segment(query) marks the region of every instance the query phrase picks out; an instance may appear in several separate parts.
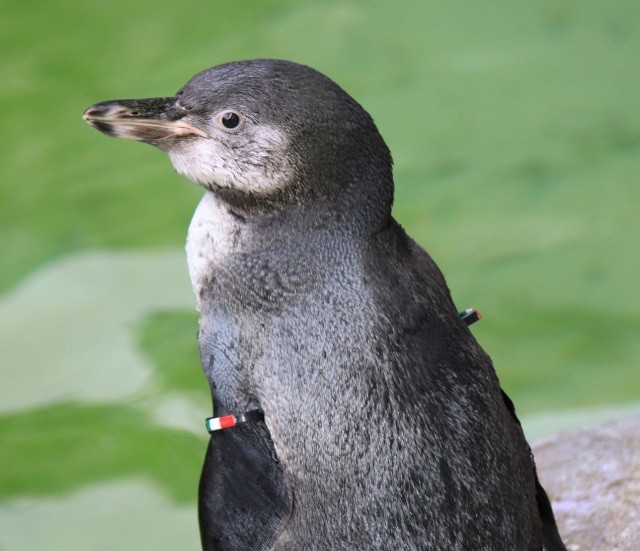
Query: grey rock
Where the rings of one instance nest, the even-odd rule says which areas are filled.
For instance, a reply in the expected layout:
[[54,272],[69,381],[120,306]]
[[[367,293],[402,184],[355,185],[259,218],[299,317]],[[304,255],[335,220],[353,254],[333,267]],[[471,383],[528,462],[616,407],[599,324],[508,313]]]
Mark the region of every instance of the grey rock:
[[583,429],[554,434],[535,441],[532,446],[541,482],[549,494],[561,534],[569,551],[640,551],[640,414]]

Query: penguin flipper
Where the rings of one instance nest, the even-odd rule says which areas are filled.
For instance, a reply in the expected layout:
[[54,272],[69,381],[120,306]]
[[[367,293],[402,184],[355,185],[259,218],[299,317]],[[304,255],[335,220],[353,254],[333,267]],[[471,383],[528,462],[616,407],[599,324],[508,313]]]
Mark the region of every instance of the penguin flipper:
[[275,449],[264,421],[260,421],[214,432],[211,437],[200,481],[199,494],[199,518],[202,546],[205,551],[260,551],[270,549],[282,531],[292,511],[292,494],[276,456]]
[[[534,462],[534,470],[536,490],[536,501],[542,525],[542,531],[543,547],[544,551],[567,551],[559,532],[550,501],[538,478],[537,470]],[[513,420],[521,427],[521,424],[516,414],[514,405],[512,401],[505,392],[501,389],[503,400]]]

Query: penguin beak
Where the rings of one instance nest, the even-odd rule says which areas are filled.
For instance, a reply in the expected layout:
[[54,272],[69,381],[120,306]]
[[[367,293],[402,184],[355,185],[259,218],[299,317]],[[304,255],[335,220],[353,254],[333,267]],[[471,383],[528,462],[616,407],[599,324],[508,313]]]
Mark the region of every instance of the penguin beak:
[[97,103],[89,107],[83,115],[83,119],[89,124],[98,130],[109,136],[142,141],[146,142],[164,140],[172,138],[191,136],[208,137],[206,133],[183,119],[189,112],[178,105],[176,97],[123,100],[114,100]]

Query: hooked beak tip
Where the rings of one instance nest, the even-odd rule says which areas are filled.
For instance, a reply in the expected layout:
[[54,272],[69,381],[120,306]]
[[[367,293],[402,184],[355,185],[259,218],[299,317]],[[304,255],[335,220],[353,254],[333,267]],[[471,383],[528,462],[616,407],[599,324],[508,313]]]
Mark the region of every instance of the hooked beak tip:
[[94,104],[87,108],[83,114],[83,119],[88,122],[97,119],[114,119],[125,116],[135,116],[140,114],[134,110],[128,108],[117,101],[107,101]]

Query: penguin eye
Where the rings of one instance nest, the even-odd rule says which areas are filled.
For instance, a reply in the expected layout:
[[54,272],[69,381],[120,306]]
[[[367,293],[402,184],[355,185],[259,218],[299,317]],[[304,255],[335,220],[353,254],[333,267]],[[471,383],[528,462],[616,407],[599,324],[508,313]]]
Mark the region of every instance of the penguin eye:
[[236,113],[232,111],[225,111],[219,118],[219,119],[223,126],[228,129],[233,129],[239,126],[240,122],[240,116]]

